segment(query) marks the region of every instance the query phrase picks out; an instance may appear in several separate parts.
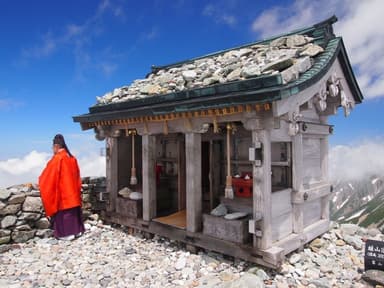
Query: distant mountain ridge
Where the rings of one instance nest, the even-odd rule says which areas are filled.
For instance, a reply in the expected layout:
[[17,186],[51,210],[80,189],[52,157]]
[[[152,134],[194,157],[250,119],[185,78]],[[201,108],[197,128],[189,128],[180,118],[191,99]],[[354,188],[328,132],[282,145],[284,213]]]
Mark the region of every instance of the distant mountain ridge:
[[355,181],[338,182],[333,184],[333,192],[330,205],[331,220],[341,223],[353,223],[363,227],[376,228],[380,229],[383,233],[384,229],[384,176],[372,176],[363,180]]

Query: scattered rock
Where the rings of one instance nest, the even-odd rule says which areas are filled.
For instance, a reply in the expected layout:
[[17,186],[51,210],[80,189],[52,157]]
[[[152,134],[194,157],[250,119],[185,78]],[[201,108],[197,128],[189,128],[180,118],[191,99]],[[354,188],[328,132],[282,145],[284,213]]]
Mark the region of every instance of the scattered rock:
[[130,188],[126,187],[122,188],[122,189],[118,191],[118,195],[123,197],[124,198],[129,198],[129,196],[132,191]]
[[25,200],[22,207],[23,211],[28,212],[36,212],[40,213],[41,212],[43,208],[42,206],[42,202],[40,197],[35,197],[28,196]]
[[210,214],[214,216],[218,216],[220,217],[226,215],[228,212],[227,207],[223,204],[222,203],[220,204],[211,211]]
[[23,203],[26,197],[26,195],[24,194],[18,194],[16,195],[12,195],[8,201],[8,204],[19,204]]
[[14,230],[11,235],[12,240],[16,243],[23,243],[31,239],[35,236],[36,231],[34,230],[22,231]]
[[230,213],[225,215],[224,218],[228,220],[234,220],[238,219],[243,218],[249,214],[245,212],[233,212],[235,213]]
[[1,221],[1,228],[4,229],[12,226],[16,223],[17,219],[17,217],[13,215],[8,215],[4,217]]
[[379,285],[384,286],[384,271],[376,270],[367,270],[362,276],[363,279],[368,282],[374,285]]
[[131,192],[129,196],[130,199],[135,200],[139,200],[143,198],[142,193],[138,192]]
[[11,193],[11,191],[7,189],[0,189],[0,200],[2,201],[6,200],[10,197]]
[[128,86],[124,86],[113,90],[100,97],[96,97],[97,104],[107,104],[115,102],[129,101],[157,95],[177,92],[189,89],[206,87],[218,83],[224,83],[232,81],[243,80],[253,77],[257,77],[266,74],[275,74],[281,72],[285,84],[298,78],[301,73],[303,73],[312,67],[311,57],[314,57],[325,50],[321,47],[312,43],[313,39],[304,35],[289,35],[274,40],[268,44],[259,44],[237,49],[233,49],[228,51],[210,56],[169,68],[155,69],[144,79],[139,79],[134,81]]

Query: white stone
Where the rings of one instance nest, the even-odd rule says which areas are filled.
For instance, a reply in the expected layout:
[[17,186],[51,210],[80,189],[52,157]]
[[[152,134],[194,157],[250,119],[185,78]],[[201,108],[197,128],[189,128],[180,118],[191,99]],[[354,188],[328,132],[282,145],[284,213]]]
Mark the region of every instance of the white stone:
[[209,213],[214,216],[218,216],[220,217],[226,215],[228,212],[227,208],[224,204],[220,204]]
[[186,259],[183,257],[182,257],[178,259],[175,264],[175,269],[178,270],[182,270],[186,265]]
[[195,79],[197,75],[195,71],[193,70],[186,70],[188,71],[184,71],[183,70],[182,75],[186,82],[187,81],[191,81]]
[[126,187],[123,188],[118,191],[118,195],[122,196],[124,198],[129,198],[129,197],[132,192],[132,190],[130,188]]
[[42,209],[42,202],[40,197],[33,197],[27,196],[22,207],[23,211],[30,212],[40,212]]
[[135,200],[139,200],[143,198],[142,193],[138,192],[131,192],[129,196],[130,199]]
[[242,218],[248,215],[248,213],[244,212],[233,212],[235,213],[226,214],[224,217],[225,219],[230,220],[234,220]]
[[309,56],[313,57],[323,52],[325,50],[320,46],[315,44],[309,43],[305,48],[300,54],[302,56]]
[[8,199],[11,195],[11,191],[6,189],[0,189],[0,200],[4,200]]
[[17,219],[17,217],[13,215],[8,215],[6,216],[1,220],[0,225],[1,223],[1,228],[4,229],[12,226],[16,223]]

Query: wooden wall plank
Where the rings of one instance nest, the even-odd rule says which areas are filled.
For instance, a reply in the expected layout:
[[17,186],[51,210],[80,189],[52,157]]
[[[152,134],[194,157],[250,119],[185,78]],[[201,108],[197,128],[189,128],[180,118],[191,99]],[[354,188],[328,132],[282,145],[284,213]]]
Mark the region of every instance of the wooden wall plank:
[[280,216],[284,214],[291,213],[292,211],[292,203],[291,199],[292,189],[286,189],[278,191],[272,193],[271,199],[272,205],[271,210],[272,208],[272,217],[273,219]]
[[306,227],[314,223],[315,223],[321,219],[321,203],[320,199],[317,199],[312,201],[307,201],[303,204],[304,223],[304,227]]
[[278,241],[286,237],[292,233],[292,212],[290,211],[275,217],[272,220],[272,241]]

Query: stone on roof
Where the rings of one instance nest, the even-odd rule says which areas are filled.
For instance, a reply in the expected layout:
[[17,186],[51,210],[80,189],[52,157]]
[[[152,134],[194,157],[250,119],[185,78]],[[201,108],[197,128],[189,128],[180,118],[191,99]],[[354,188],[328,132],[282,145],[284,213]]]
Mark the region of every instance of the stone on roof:
[[283,80],[283,84],[296,80],[300,75],[312,67],[313,63],[313,57],[325,51],[322,47],[313,43],[313,38],[304,35],[294,34],[295,35],[284,36],[264,44],[255,44],[240,48],[234,49],[183,63],[177,66],[170,66],[161,68],[152,72],[144,79],[135,80],[132,84],[118,88],[100,97],[97,97],[97,104],[101,105],[119,102],[124,102],[159,95],[168,94],[191,89],[201,88],[220,83],[243,80],[250,78],[274,74],[281,74]]

